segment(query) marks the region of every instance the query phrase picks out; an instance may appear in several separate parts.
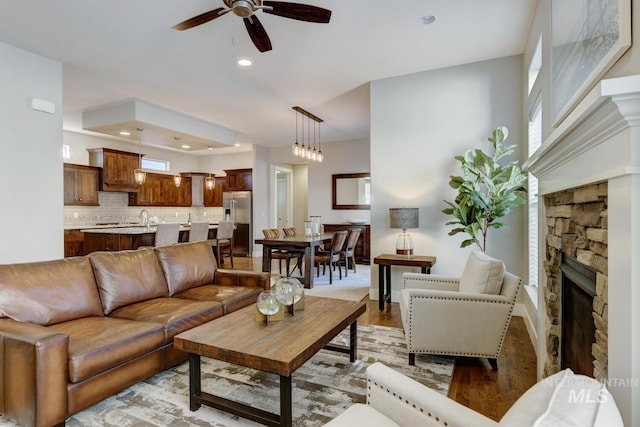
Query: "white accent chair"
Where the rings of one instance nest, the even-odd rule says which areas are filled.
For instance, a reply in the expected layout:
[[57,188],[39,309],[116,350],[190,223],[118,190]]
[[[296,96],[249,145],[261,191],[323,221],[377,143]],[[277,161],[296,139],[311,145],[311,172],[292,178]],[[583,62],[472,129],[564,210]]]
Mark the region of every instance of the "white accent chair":
[[414,365],[416,353],[456,356],[487,357],[493,370],[498,370],[497,361],[521,286],[521,279],[505,270],[502,262],[477,251],[470,253],[463,273],[460,278],[418,273],[404,273],[399,305],[406,338],[410,365]]
[[575,374],[567,368],[539,382],[525,392],[498,422],[470,409],[378,362],[373,364],[367,368],[367,404],[355,404],[326,425],[328,427],[376,426],[437,427],[450,426],[467,427],[556,427],[560,426],[585,427],[623,427],[623,422],[613,397],[604,384],[592,378]]

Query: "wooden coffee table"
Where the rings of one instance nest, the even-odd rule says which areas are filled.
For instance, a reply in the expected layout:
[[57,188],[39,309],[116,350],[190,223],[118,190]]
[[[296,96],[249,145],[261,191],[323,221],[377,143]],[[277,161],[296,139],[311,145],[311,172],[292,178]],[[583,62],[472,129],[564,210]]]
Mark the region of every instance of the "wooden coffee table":
[[[366,303],[318,297],[305,296],[305,310],[296,312],[294,316],[286,314],[284,321],[272,322],[268,324],[254,322],[255,305],[249,306],[177,335],[174,339],[175,348],[189,353],[190,410],[195,411],[203,404],[270,426],[292,426],[292,400],[291,375],[322,348],[333,350],[349,354],[351,363],[356,360],[357,340],[357,318],[366,311]],[[280,415],[204,392],[201,387],[201,356],[280,375]],[[348,326],[350,326],[350,346],[328,345],[331,340]]]

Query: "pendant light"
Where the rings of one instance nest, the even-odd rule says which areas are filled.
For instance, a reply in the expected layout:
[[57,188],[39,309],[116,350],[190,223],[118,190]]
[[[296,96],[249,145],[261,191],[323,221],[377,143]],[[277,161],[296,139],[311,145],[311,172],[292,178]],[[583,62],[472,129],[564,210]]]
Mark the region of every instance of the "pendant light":
[[137,184],[141,185],[145,182],[146,178],[146,172],[142,169],[141,156],[141,132],[144,130],[141,128],[137,128],[138,136],[138,143],[139,159],[138,168],[134,170],[134,179]]
[[[174,183],[177,188],[179,188],[181,184],[182,180],[182,176],[177,172],[177,164],[178,160],[176,158],[176,173],[173,177]],[[181,137],[174,137],[175,140],[178,145]],[[179,157],[179,150],[177,146],[176,147],[176,151]]]
[[318,125],[318,150],[317,161],[321,163],[322,161],[323,163],[324,156],[321,149],[321,139],[320,134],[321,126],[321,122],[319,122]]
[[[315,162],[322,162],[324,158],[320,145],[320,126],[323,120],[303,109],[297,106],[292,108],[304,116],[302,119],[302,127],[301,131],[302,135],[302,145],[298,141],[298,117],[296,114],[296,140],[292,147],[292,152],[295,156]],[[311,126],[310,121],[314,120],[313,137],[313,146],[312,148]],[[305,120],[307,124],[306,135],[305,132]],[[318,128],[316,137],[316,125]],[[317,141],[318,146],[316,149],[316,142]]]
[[208,177],[205,177],[205,186],[207,190],[213,190],[215,187],[215,174],[212,175],[210,172]]
[[299,143],[298,142],[298,119],[299,113],[296,109],[296,133],[295,142],[292,146],[292,154],[295,156],[299,156],[301,148]]

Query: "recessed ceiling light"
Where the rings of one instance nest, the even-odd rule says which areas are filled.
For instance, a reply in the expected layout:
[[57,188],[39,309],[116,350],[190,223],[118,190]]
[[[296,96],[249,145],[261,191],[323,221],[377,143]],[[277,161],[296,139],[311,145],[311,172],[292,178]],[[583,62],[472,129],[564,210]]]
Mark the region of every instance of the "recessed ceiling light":
[[209,152],[210,151],[214,150],[213,149],[213,148],[210,144],[208,147]]
[[432,15],[426,15],[424,16],[423,16],[418,19],[418,23],[422,24],[423,25],[428,25],[433,23],[436,19],[436,17]]
[[187,149],[191,148],[190,145],[187,145],[185,144],[181,146],[183,149]]
[[245,67],[252,65],[252,62],[248,59],[242,58],[244,59],[239,59],[238,62],[239,65]]
[[236,147],[240,147],[240,144],[239,143],[235,143],[234,146]]
[[121,131],[118,133],[122,136],[129,136],[131,135],[129,131]]

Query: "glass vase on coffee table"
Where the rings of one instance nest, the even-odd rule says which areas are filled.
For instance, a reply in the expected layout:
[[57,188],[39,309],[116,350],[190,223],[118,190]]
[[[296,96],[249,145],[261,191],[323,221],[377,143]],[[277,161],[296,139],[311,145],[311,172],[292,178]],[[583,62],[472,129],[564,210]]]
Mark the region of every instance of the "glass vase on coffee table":
[[298,279],[291,277],[284,277],[279,279],[274,288],[274,293],[276,298],[279,303],[287,307],[290,314],[293,315],[295,310],[294,306],[304,297],[304,289],[301,283]]

